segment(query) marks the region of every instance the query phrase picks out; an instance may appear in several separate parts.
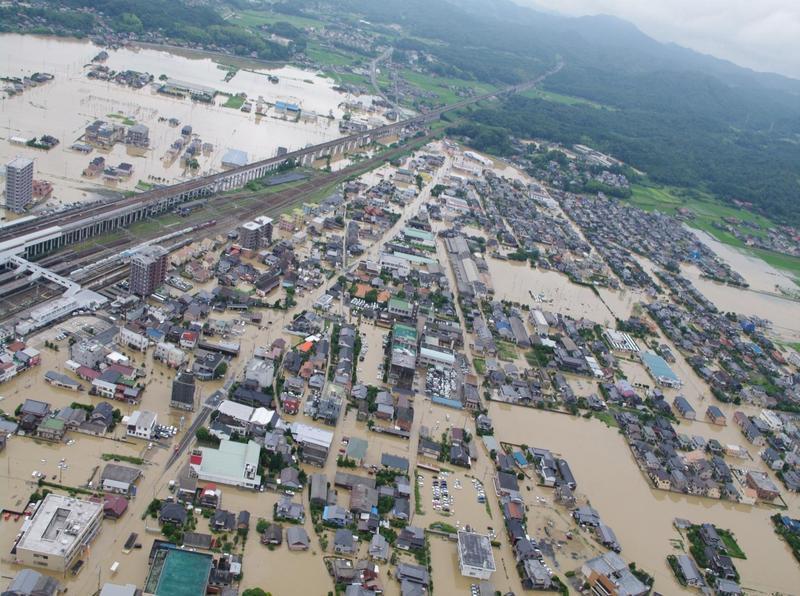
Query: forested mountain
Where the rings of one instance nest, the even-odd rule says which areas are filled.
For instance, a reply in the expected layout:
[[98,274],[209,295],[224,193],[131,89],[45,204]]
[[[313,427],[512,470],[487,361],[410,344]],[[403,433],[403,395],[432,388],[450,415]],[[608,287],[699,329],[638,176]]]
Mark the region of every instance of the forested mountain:
[[580,104],[570,105],[528,97],[511,97],[499,105],[471,112],[469,124],[453,131],[472,135],[478,148],[502,153],[508,149],[508,136],[541,137],[569,143],[584,142],[613,154],[648,173],[653,180],[673,185],[702,187],[727,200],[738,199],[751,202],[758,211],[792,223],[800,223],[800,81],[772,74],[759,73],[671,44],[658,43],[627,22],[611,17],[566,18],[537,12],[505,0],[345,0],[336,4],[373,22],[401,27],[409,36],[400,43],[429,51],[460,76],[503,85],[533,77],[563,58],[565,68],[545,81],[544,90],[587,99],[599,105]]
[[[292,26],[292,35],[276,28],[284,23],[252,29],[222,17],[229,5],[335,22],[335,27],[360,27],[359,18],[367,21],[381,44],[391,44],[405,56],[416,50],[424,57],[425,74],[479,82],[503,86],[535,78],[561,62],[564,68],[543,83],[543,89],[561,96],[538,97],[534,94],[512,97],[466,113],[466,123],[451,130],[471,137],[475,147],[503,154],[511,148],[510,137],[537,137],[568,143],[583,142],[621,158],[660,183],[705,189],[726,200],[738,199],[752,203],[754,209],[782,221],[800,224],[800,81],[773,74],[760,73],[671,44],[658,43],[627,22],[608,16],[569,18],[535,11],[506,0],[279,0],[268,5],[248,0],[227,0],[227,4],[159,0],[47,0],[37,3],[0,8],[0,31],[15,30],[19,19],[58,24],[58,34],[91,35],[101,19],[115,32],[156,32],[171,40],[270,59],[291,59],[305,48],[304,32]],[[293,39],[288,48],[269,39],[270,32]]]

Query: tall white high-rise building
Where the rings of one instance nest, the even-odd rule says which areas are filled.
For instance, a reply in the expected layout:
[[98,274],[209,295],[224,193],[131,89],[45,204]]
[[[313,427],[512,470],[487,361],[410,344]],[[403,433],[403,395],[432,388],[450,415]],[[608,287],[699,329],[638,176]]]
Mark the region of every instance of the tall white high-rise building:
[[6,182],[5,205],[7,210],[18,213],[23,212],[26,206],[32,201],[33,195],[33,160],[22,157],[17,157],[6,165]]

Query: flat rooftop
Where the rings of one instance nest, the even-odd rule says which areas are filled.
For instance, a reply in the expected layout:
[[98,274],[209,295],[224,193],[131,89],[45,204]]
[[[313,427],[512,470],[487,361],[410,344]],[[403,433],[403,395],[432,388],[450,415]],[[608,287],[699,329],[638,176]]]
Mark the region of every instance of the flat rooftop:
[[31,159],[23,157],[17,157],[11,161],[7,163],[7,167],[10,168],[23,169],[34,163]]
[[224,155],[222,159],[223,165],[228,165],[241,167],[248,164],[248,154],[244,151],[236,149],[229,149]]
[[95,517],[102,514],[103,507],[102,503],[96,503],[51,493],[46,496],[30,521],[29,526],[16,548],[60,556],[65,554],[75,542],[83,538],[83,530],[92,523]]
[[212,555],[171,548],[158,551],[152,565],[144,588],[145,592],[161,596],[195,596],[206,593],[212,562]]
[[368,447],[368,443],[366,440],[356,437],[351,437],[347,447],[346,456],[357,461],[365,459]]
[[[243,478],[247,469],[257,469],[259,460],[259,445],[251,440],[247,444],[223,439],[217,449],[203,447],[199,449],[202,453],[201,473],[205,475],[211,475],[226,478]],[[260,483],[260,477],[256,475],[252,478],[255,483]]]
[[458,534],[458,543],[459,559],[463,565],[489,570],[493,572],[496,569],[490,540],[487,536],[471,532],[461,531]]
[[297,442],[314,444],[329,449],[333,439],[333,432],[317,427],[295,422],[290,426],[293,437]]
[[662,357],[650,352],[641,352],[640,356],[645,365],[648,369],[651,375],[657,379],[668,379],[674,382],[680,382],[679,378]]

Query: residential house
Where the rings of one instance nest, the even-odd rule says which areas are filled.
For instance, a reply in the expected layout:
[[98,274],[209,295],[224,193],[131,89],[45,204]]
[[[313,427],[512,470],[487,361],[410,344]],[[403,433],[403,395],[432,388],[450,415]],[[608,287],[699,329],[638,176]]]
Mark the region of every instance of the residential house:
[[286,532],[286,539],[287,545],[290,550],[308,550],[310,543],[308,535],[304,528],[300,526],[290,526]]

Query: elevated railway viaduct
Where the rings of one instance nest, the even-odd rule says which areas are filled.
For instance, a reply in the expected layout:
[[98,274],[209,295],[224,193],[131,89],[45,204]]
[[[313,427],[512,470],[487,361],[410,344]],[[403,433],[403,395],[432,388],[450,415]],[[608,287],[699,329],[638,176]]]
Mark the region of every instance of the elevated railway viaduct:
[[318,159],[353,151],[390,136],[407,136],[444,114],[483,100],[500,97],[532,87],[559,69],[560,66],[530,82],[469,98],[401,121],[336,139],[218,173],[155,189],[116,201],[90,204],[73,209],[16,223],[12,222],[0,227],[0,255],[11,254],[27,259],[34,259],[69,245],[80,243],[90,238],[124,228],[136,222],[166,213],[184,202],[244,187],[248,182],[259,179],[278,169],[288,160],[293,160],[300,165],[308,166]]

